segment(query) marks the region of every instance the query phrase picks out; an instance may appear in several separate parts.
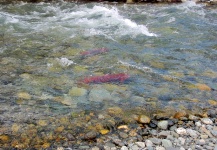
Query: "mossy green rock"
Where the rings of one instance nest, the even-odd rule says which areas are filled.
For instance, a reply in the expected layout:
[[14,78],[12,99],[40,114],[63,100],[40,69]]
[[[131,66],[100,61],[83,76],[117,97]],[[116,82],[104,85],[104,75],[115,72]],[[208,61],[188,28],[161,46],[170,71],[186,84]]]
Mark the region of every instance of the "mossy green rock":
[[83,96],[87,94],[87,90],[83,88],[74,87],[70,90],[69,91],[69,95],[74,96]]

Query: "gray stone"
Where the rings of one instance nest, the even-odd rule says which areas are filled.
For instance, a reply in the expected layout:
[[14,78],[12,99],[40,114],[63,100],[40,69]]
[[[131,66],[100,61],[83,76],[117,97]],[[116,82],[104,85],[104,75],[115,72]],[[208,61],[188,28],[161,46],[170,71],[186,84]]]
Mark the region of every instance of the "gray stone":
[[168,121],[167,120],[163,120],[158,122],[158,126],[161,130],[162,129],[166,130],[168,127]]
[[203,139],[207,139],[208,137],[208,135],[202,134],[201,135],[202,140]]
[[120,150],[127,150],[129,149],[125,146],[122,146]]
[[207,124],[213,124],[212,120],[208,118],[201,118],[202,123]]
[[171,135],[175,137],[176,138],[180,137],[179,136],[179,134],[175,133],[177,132],[171,131]]
[[171,147],[167,147],[166,150],[180,150],[180,148]]
[[211,134],[216,137],[217,137],[217,131],[215,130],[211,130]]
[[162,141],[162,146],[165,147],[172,147],[172,142],[170,140],[164,139]]
[[131,150],[139,150],[139,147],[137,145],[133,145],[131,148]]
[[154,150],[154,148],[150,146],[147,146],[147,150]]
[[214,150],[217,150],[217,145],[215,145]]
[[146,140],[145,143],[147,147],[152,147],[153,146],[153,142],[150,140]]
[[201,140],[197,140],[196,143],[199,145],[204,145],[206,143],[204,139],[199,139]]
[[87,146],[79,146],[79,149],[89,149],[91,147]]
[[120,146],[124,146],[125,145],[121,140],[117,138],[113,138],[112,140],[114,144]]
[[202,126],[201,121],[200,123],[199,121],[194,124],[198,127]]
[[124,139],[128,137],[128,134],[124,133],[125,132],[120,132],[119,134],[121,138],[125,138]]
[[90,150],[100,150],[100,148],[95,146],[96,147],[94,147]]
[[184,147],[180,147],[180,150],[185,150],[185,148]]
[[167,150],[165,148],[161,146],[157,146],[156,149],[157,150]]
[[91,90],[89,96],[89,100],[92,101],[101,102],[105,100],[111,100],[112,98],[111,99],[111,95],[107,90],[100,88],[102,89],[98,88],[95,88]]
[[208,144],[209,146],[214,147],[215,145],[213,143],[209,142]]
[[161,139],[155,138],[149,138],[149,140],[153,143],[157,145],[161,144],[162,140],[161,142]]
[[170,135],[170,131],[161,131],[158,135],[158,137],[163,137],[161,138],[166,137],[169,135]]
[[169,135],[165,138],[169,140],[174,140],[173,136],[171,135]]
[[208,150],[213,150],[213,147],[208,145],[205,145],[205,148]]
[[189,120],[198,120],[200,118],[198,117],[193,115],[189,115]]
[[185,143],[185,139],[181,137],[178,138],[178,139],[181,145],[184,145]]
[[141,148],[144,148],[145,147],[145,143],[143,142],[135,142],[135,144]]
[[195,145],[195,148],[198,150],[202,150],[203,148],[203,147],[199,145]]
[[190,129],[188,129],[186,130],[189,135],[194,138],[197,138],[198,134],[197,136],[197,131]]

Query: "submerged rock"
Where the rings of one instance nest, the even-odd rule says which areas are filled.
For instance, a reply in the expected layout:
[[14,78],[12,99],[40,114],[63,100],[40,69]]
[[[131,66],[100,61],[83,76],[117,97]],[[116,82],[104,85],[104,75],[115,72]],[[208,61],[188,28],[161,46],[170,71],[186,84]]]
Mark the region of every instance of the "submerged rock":
[[83,96],[87,94],[87,90],[82,88],[74,87],[73,88],[69,90],[69,95],[74,96]]
[[105,100],[112,100],[110,92],[106,91],[108,90],[102,89],[94,88],[90,91],[89,98],[90,101],[101,102]]

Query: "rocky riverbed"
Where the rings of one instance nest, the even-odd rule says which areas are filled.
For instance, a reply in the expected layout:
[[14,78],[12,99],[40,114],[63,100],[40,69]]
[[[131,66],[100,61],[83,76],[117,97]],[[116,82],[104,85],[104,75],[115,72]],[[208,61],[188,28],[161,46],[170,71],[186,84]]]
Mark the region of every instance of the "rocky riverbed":
[[37,117],[29,119],[16,121],[10,125],[11,124],[1,119],[0,140],[0,147],[3,149],[56,149],[60,150],[67,149],[113,150],[119,149],[124,150],[193,150],[197,149],[201,150],[205,149],[210,150],[217,150],[217,117],[216,101],[210,108],[205,110],[201,109],[196,111],[188,110],[183,108],[177,111],[171,108],[166,108],[163,110],[159,110],[147,111],[148,109],[138,107],[134,109],[125,111],[119,107],[111,107],[102,112],[91,111],[89,112],[75,112],[66,117],[59,118],[57,117],[46,117],[37,119]]

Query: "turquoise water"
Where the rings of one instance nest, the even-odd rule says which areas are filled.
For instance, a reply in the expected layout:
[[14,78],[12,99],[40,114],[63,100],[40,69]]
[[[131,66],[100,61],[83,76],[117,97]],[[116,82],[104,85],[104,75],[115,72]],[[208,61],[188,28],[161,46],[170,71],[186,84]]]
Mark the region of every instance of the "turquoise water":
[[[114,5],[96,3],[80,4],[62,2],[50,4],[49,3],[29,4],[25,3],[4,5],[0,5],[0,105],[1,120],[11,121],[7,117],[19,119],[33,116],[40,118],[44,116],[60,115],[82,110],[102,110],[111,106],[118,106],[123,108],[144,107],[148,105],[161,108],[168,106],[177,108],[181,106],[188,108],[194,106],[209,107],[209,100],[217,100],[217,12],[216,8],[211,8],[192,2],[168,5],[128,5],[124,4]],[[89,84],[79,83],[84,77],[95,76],[102,76],[106,74],[125,73],[131,77],[123,82],[93,83]],[[81,52],[98,49],[107,48],[107,52],[82,57]]]

